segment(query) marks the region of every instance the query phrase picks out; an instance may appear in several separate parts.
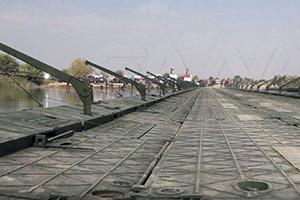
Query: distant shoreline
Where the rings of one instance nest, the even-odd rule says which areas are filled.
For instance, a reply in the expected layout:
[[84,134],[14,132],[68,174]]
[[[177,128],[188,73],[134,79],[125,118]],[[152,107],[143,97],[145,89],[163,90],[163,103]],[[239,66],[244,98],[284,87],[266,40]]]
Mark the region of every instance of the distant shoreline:
[[[65,86],[68,84],[64,82],[52,82],[48,83],[40,86],[43,87],[58,87]],[[119,88],[125,85],[122,83],[109,83],[108,85],[107,83],[107,88]],[[95,88],[101,87],[105,88],[106,86],[106,84],[104,83],[96,83],[98,84],[92,83],[91,85]],[[131,88],[131,84],[127,84],[126,87],[127,88]],[[153,88],[157,88],[159,86],[153,85]]]

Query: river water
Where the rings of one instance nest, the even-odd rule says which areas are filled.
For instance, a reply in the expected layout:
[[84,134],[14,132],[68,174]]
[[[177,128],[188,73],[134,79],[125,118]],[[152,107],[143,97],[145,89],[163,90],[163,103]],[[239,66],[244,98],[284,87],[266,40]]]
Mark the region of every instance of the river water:
[[[18,111],[25,109],[34,108],[38,108],[39,106],[38,102],[44,105],[42,107],[51,107],[63,105],[70,105],[82,104],[76,92],[72,88],[69,93],[66,90],[65,86],[60,86],[58,87],[44,87],[27,90],[31,94],[29,95],[27,94],[19,88],[9,87],[0,87],[0,113]],[[120,91],[120,90],[111,88],[107,89],[94,88],[94,101],[109,99],[119,98],[118,92],[125,96],[137,95],[136,91],[131,92],[131,90]]]

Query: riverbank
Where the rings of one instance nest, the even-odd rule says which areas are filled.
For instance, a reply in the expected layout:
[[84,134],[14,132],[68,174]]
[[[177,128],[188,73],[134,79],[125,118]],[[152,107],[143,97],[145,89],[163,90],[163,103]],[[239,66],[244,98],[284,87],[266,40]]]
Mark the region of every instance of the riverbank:
[[[126,86],[126,88],[130,88],[132,87],[131,84],[124,85],[126,84],[122,83],[107,83],[109,84],[103,83],[91,83],[90,85],[94,87],[95,88],[99,87],[100,88],[106,88],[104,87],[111,88],[120,88]],[[53,87],[65,86],[68,84],[64,82],[59,82],[55,81],[57,82],[50,82],[46,84],[44,84],[44,86]],[[152,85],[152,88],[158,88],[158,86],[156,85]]]
[[0,76],[0,87],[17,88],[19,88],[21,86],[25,88],[37,88],[42,86],[41,84],[40,86],[25,79],[24,78],[12,77],[11,78],[7,76]]

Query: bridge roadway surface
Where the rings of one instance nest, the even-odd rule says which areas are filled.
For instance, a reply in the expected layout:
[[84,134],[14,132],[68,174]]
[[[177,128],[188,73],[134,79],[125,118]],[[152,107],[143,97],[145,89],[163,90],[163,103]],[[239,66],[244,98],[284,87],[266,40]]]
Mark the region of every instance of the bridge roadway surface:
[[78,131],[84,129],[88,129],[101,124],[105,123],[123,115],[158,102],[165,98],[178,94],[186,91],[180,91],[180,92],[169,94],[163,97],[147,95],[146,97],[146,101],[142,101],[139,96],[135,96],[120,98],[108,101],[102,101],[99,103],[92,105],[92,116],[84,115],[82,112],[82,105],[70,105],[47,108],[29,109],[16,112],[0,112],[0,156],[31,146],[34,142],[34,136],[37,134],[43,134],[55,136],[55,135],[72,130]]
[[47,148],[30,147],[0,158],[0,199],[46,199],[50,200],[67,199],[139,199],[143,200],[152,199],[181,199],[185,200],[214,199],[273,199],[300,199],[300,178],[299,165],[300,131],[299,127],[300,117],[300,100],[286,97],[273,96],[226,89],[201,88],[165,99],[147,108],[128,114],[109,122],[85,131],[76,132],[70,137],[56,140]]

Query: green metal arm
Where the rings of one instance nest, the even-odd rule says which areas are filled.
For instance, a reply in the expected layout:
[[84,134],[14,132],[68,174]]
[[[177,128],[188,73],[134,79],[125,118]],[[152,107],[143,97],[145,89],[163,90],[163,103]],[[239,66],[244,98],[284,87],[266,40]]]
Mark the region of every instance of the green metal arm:
[[[271,79],[270,83],[266,86],[266,92],[270,91],[269,90],[270,86],[277,84],[286,77],[283,77],[285,76],[282,77],[277,80],[275,78]],[[279,84],[279,89],[281,87]]]
[[231,85],[231,87],[236,88],[240,88],[240,85],[242,81],[241,80],[238,80],[234,81]]
[[272,79],[264,81],[260,81],[256,84],[259,84],[257,85],[257,89],[258,91],[261,86],[270,82],[274,80]]
[[149,78],[149,77],[142,74],[127,67],[125,67],[125,70],[127,70],[140,76],[147,80],[156,84],[160,87],[161,90],[163,95],[167,94],[166,93],[166,89],[165,91],[166,87],[164,83],[163,85],[161,82],[154,79]]
[[191,82],[178,79],[173,78],[169,76],[171,79],[175,81],[179,84],[180,84],[181,88],[186,89],[188,89],[196,86],[197,85]]
[[242,80],[240,86],[242,87],[239,89],[244,89],[245,86],[250,83],[250,82],[246,80]]
[[281,87],[284,87],[294,82],[300,81],[300,77],[298,77],[282,85]]
[[91,62],[87,60],[86,59],[85,64],[86,64],[94,67],[105,72],[114,76],[127,83],[129,83],[135,86],[139,93],[140,93],[141,97],[142,100],[146,100],[146,91],[145,86],[133,80],[127,78],[117,73],[103,67]]
[[157,79],[163,81],[164,83],[168,83],[172,88],[174,93],[176,91],[175,84],[174,82],[169,80],[162,76],[158,76],[148,71],[146,73],[150,74],[151,75]]
[[261,82],[258,81],[254,81],[250,86],[250,90],[252,90],[254,86],[258,84],[259,83]]
[[254,82],[252,81],[250,81],[246,83],[245,86],[246,91],[250,85],[251,86]]
[[[284,84],[279,87],[279,93],[281,93],[283,88],[288,85],[295,82],[299,81],[300,83],[300,77],[296,78]],[[299,88],[298,87],[299,90],[299,94],[300,92],[300,85]]]
[[182,88],[184,88],[183,84],[179,81],[176,79],[169,76],[170,79],[173,80],[176,85],[178,89],[178,90],[182,90]]
[[67,74],[55,68],[40,61],[21,52],[1,43],[0,44],[0,50],[1,50],[29,64],[34,67],[55,77],[65,82],[70,83],[71,83],[74,88],[79,96],[81,101],[82,101],[83,105],[84,114],[89,115],[91,115],[92,95],[92,91],[88,84],[85,83],[79,80],[74,77]]

